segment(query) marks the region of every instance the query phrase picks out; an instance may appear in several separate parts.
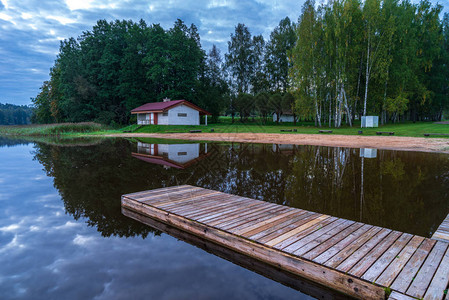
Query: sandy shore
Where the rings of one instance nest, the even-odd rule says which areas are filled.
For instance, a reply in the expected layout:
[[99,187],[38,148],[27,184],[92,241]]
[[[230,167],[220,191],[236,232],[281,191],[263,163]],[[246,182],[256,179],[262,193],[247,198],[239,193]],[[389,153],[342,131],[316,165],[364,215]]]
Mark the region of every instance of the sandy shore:
[[112,137],[144,137],[188,140],[234,142],[282,144],[311,145],[359,148],[371,148],[392,150],[413,151],[432,152],[449,153],[449,139],[411,137],[381,136],[336,135],[314,134],[286,134],[252,133],[173,133],[169,134],[147,133],[130,133],[128,134],[120,134],[106,135]]

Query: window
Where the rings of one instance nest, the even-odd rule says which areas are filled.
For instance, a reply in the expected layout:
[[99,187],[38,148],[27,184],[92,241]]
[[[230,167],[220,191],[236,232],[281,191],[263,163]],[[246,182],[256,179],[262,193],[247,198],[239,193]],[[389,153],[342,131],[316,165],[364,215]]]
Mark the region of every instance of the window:
[[187,113],[178,113],[178,117],[187,117]]
[[168,116],[168,112],[165,112],[161,115],[165,116]]
[[187,155],[187,152],[178,152],[178,156],[183,156]]

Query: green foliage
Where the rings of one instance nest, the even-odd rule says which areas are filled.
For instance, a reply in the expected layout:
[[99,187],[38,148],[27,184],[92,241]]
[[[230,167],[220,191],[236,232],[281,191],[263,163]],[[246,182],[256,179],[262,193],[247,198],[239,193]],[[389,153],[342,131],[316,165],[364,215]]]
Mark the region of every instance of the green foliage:
[[251,113],[254,107],[254,98],[252,95],[244,93],[239,93],[235,100],[235,107],[240,116],[240,119],[242,122],[247,120]]
[[313,117],[319,125],[322,120],[340,127],[344,118],[350,127],[355,118],[365,114],[380,115],[382,125],[391,120],[396,122],[400,117],[413,121],[420,120],[441,120],[443,111],[449,107],[449,18],[446,14],[441,21],[439,15],[443,7],[439,5],[432,6],[429,1],[423,0],[417,4],[406,1],[400,2],[396,0],[344,0],[332,1],[316,7],[314,1],[305,1],[302,12],[296,27],[296,44],[290,52],[291,67],[290,74],[292,85],[290,89],[297,97],[297,110],[302,117]]
[[0,125],[22,125],[29,124],[33,113],[33,109],[25,105],[21,106],[12,104],[4,104],[0,103]]
[[235,33],[231,35],[231,41],[228,42],[228,52],[225,56],[226,63],[226,67],[230,74],[232,84],[236,93],[246,93],[250,92],[250,83],[258,57],[255,53],[254,49],[255,45],[254,41],[248,28],[243,24],[239,23],[235,28]]
[[395,116],[395,121],[397,116],[402,114],[406,111],[409,101],[404,94],[400,94],[395,98],[387,98],[386,101],[384,109],[389,113],[394,116]]
[[[216,102],[211,105],[209,99],[222,99],[226,89],[221,86],[209,94],[205,92],[210,85],[200,81],[201,75],[205,68],[205,54],[201,47],[197,28],[192,24],[189,28],[179,18],[171,29],[165,30],[159,25],[148,26],[142,19],[137,23],[126,20],[110,22],[99,20],[91,31],[85,31],[77,39],[73,38],[61,42],[60,51],[50,73],[51,79],[44,83],[39,94],[33,101],[36,111],[34,121],[38,123],[95,121],[110,125],[128,123],[131,109],[148,102],[155,102],[167,97],[187,100],[197,104],[202,104],[205,109],[216,107]],[[222,106],[218,105],[218,111],[214,112],[216,118]]]
[[97,123],[89,122],[82,123],[67,123],[49,124],[35,125],[13,126],[0,126],[0,135],[10,135],[33,136],[48,136],[71,135],[76,135],[95,132],[103,131],[109,129],[109,128]]

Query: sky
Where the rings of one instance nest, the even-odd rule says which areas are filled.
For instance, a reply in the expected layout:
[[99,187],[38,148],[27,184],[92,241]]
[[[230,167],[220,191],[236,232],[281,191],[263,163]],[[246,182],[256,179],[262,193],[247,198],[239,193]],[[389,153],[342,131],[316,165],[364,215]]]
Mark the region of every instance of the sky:
[[[227,49],[227,42],[238,23],[244,23],[253,35],[261,34],[268,40],[271,31],[278,25],[279,21],[287,16],[293,21],[297,22],[304,0],[252,0],[248,1],[230,0],[214,0],[210,1],[198,0],[73,0],[0,0],[0,103],[11,103],[19,105],[31,104],[30,97],[36,97],[44,80],[49,80],[49,71],[53,64],[59,49],[60,41],[72,37],[78,37],[84,31],[91,30],[94,24],[100,19],[111,21],[118,19],[144,20],[149,24],[159,24],[166,29],[170,28],[178,18],[189,24],[193,23],[198,27],[203,49],[208,51],[213,44],[217,44],[223,55]],[[440,0],[439,2],[448,12],[449,0]],[[438,1],[430,0],[434,5]]]

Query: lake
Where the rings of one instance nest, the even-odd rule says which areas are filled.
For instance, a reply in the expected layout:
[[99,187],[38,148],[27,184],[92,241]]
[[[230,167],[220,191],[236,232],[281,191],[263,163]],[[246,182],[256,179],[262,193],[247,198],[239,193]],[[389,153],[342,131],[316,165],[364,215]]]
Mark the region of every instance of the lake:
[[173,185],[188,184],[304,209],[429,237],[437,228],[449,211],[449,155],[443,154],[309,146],[231,143],[197,143],[148,139],[137,140],[107,139],[56,141],[45,140],[32,142],[0,138],[0,299],[78,299],[82,298],[115,299],[143,298],[164,299],[310,299],[314,288],[305,288],[303,293],[275,281],[290,282],[276,277],[271,269],[264,274],[264,266],[251,271],[251,266],[222,254],[214,252],[213,246],[205,246],[201,243],[168,231],[172,236],[156,229],[127,218],[121,213],[120,198],[123,194]]

